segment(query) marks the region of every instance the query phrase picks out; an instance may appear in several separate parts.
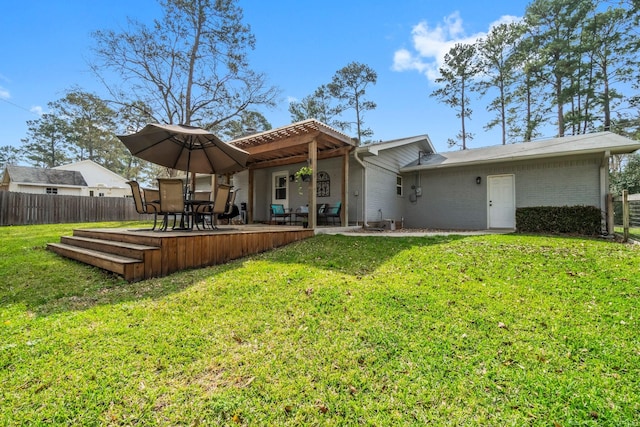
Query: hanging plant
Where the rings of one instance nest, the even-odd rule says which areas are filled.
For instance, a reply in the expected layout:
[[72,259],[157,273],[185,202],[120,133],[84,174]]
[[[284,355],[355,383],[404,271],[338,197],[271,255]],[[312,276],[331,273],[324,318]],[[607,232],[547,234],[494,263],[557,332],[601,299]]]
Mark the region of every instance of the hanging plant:
[[313,170],[312,168],[307,166],[302,166],[295,174],[295,180],[298,184],[299,190],[299,194],[303,195],[303,182],[310,182],[312,178]]
[[312,168],[307,166],[303,166],[296,173],[295,172],[296,182],[300,182],[301,181],[307,182],[311,181],[312,173],[313,175],[313,170]]

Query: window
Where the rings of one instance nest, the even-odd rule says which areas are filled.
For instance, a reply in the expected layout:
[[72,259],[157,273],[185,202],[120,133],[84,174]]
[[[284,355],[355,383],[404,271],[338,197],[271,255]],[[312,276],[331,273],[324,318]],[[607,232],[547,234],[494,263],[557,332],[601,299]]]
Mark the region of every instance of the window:
[[328,173],[323,171],[319,171],[317,175],[317,182],[316,193],[317,197],[330,197],[330,177]]
[[403,180],[401,176],[396,176],[396,195],[399,196],[403,196]]
[[287,198],[286,196],[287,196],[286,192],[287,190],[286,181],[285,177],[281,176],[277,177],[276,176],[275,185],[275,189],[276,197],[275,195],[276,200],[283,200]]
[[46,194],[58,194],[58,189],[56,188],[51,187],[47,187],[46,190]]
[[284,204],[286,208],[288,206],[288,171],[281,171],[272,173],[272,203]]

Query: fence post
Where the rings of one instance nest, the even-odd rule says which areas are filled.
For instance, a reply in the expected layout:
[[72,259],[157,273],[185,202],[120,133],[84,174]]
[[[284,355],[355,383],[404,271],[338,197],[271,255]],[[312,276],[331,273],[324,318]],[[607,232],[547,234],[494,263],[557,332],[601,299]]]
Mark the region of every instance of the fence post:
[[628,190],[623,190],[622,194],[623,212],[623,242],[627,242],[629,238],[629,207],[628,194]]

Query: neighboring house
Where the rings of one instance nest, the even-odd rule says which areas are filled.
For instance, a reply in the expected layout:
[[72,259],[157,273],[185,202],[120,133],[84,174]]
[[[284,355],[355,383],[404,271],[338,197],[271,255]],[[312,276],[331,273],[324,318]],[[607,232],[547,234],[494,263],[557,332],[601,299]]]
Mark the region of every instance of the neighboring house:
[[131,190],[126,179],[104,167],[90,160],[86,160],[53,168],[56,170],[68,170],[80,172],[84,178],[87,184],[86,192],[84,190],[82,195],[96,197],[123,197],[131,195]]
[[51,169],[20,166],[7,166],[4,173],[0,189],[15,192],[39,194],[49,194],[104,197],[123,197],[132,195],[130,187],[126,184],[127,180],[92,161],[87,160],[76,163],[57,167]]
[[2,181],[2,189],[7,191],[24,193],[41,194],[73,195],[80,196],[86,188],[87,184],[81,173],[77,171],[60,170],[9,165],[5,169]]

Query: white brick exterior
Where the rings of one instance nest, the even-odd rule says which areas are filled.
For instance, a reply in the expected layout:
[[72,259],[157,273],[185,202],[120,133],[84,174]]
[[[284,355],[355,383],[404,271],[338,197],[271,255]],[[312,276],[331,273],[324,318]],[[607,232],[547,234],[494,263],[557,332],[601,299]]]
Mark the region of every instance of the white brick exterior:
[[[459,167],[433,170],[419,172],[418,178],[411,179],[411,174],[407,174],[405,181],[405,189],[412,185],[422,186],[422,196],[412,203],[409,196],[405,198],[405,226],[413,228],[466,229],[487,229],[487,175],[513,174],[515,178],[515,187],[516,207],[589,205],[601,208],[600,168],[603,157],[593,155],[577,157],[504,163],[492,165]],[[481,177],[481,184],[476,183],[477,176]]]

